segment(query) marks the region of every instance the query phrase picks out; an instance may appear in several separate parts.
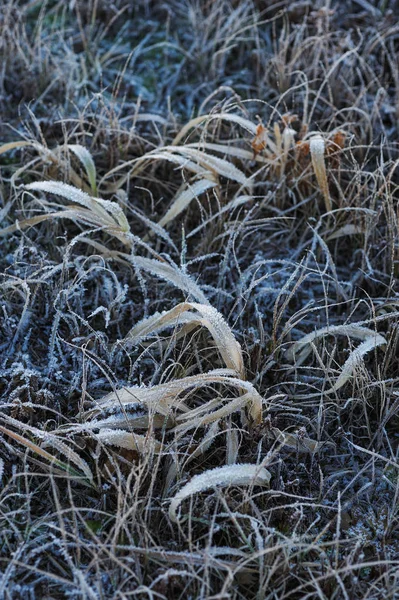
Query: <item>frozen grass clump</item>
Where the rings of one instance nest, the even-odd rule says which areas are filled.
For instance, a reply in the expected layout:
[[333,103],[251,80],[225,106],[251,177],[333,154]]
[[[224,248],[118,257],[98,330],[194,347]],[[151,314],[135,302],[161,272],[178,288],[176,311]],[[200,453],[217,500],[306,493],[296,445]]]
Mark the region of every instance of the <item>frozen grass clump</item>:
[[0,13],[0,448],[0,596],[6,598],[112,598],[117,597],[273,599],[316,598],[396,598],[399,540],[397,521],[398,321],[398,52],[394,2],[333,2],[327,7],[309,2],[161,1],[5,2]]

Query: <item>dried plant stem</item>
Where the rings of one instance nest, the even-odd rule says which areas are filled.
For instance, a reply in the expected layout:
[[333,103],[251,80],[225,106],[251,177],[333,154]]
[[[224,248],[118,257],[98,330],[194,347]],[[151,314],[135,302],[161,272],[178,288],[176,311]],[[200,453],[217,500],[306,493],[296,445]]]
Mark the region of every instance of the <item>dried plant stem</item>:
[[321,135],[316,135],[310,139],[310,149],[313,167],[319,186],[324,198],[326,211],[329,212],[332,210],[332,206],[329,191],[325,161],[325,141]]

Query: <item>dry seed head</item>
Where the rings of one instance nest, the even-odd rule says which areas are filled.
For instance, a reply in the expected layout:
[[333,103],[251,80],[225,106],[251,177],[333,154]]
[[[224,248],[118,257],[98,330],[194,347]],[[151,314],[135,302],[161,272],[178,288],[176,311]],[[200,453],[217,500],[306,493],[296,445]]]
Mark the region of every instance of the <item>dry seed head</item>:
[[333,144],[333,149],[335,150],[339,149],[343,149],[345,145],[346,135],[347,134],[343,131],[339,130],[333,135],[331,139],[331,143]]
[[256,134],[251,143],[252,148],[255,154],[259,153],[266,148],[267,144],[267,131],[265,127],[260,123],[256,129]]

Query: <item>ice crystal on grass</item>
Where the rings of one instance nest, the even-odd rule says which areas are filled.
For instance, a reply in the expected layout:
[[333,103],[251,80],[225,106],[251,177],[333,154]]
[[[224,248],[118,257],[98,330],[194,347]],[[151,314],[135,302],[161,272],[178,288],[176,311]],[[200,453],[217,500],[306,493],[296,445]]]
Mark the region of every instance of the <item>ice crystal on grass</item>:
[[238,0],[147,2],[21,2],[2,0],[0,15],[0,276],[0,596],[7,598],[107,598],[151,595],[158,598],[274,598],[395,599],[398,550],[397,515],[398,312],[397,105],[398,58],[393,1],[332,2],[328,9],[305,2]]
[[190,496],[214,487],[221,486],[225,487],[231,485],[255,485],[268,486],[270,481],[271,475],[264,467],[250,464],[234,464],[209,470],[195,476],[175,495],[171,501],[169,509],[169,516],[172,521],[177,522],[177,517],[176,513],[179,506],[184,499]]

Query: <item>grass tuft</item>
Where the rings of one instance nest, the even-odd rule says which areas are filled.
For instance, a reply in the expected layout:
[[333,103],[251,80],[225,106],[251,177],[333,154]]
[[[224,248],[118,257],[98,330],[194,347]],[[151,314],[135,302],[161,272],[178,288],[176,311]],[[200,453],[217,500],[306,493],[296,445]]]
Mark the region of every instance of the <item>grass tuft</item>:
[[398,494],[399,327],[398,112],[399,85],[397,8],[394,0],[313,2],[212,0],[45,2],[4,0],[0,12],[0,598],[66,598],[251,599],[396,599],[399,561]]

